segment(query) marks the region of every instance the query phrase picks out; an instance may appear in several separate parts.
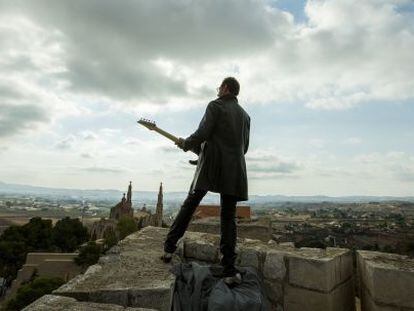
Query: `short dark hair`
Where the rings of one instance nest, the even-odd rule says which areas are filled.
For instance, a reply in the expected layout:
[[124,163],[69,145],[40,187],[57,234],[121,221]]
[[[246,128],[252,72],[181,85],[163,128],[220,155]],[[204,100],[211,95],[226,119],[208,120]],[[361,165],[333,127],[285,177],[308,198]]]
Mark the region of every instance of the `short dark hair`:
[[233,77],[228,77],[223,80],[222,85],[227,85],[227,86],[229,90],[232,95],[237,96],[239,93],[240,89],[240,85],[238,81]]

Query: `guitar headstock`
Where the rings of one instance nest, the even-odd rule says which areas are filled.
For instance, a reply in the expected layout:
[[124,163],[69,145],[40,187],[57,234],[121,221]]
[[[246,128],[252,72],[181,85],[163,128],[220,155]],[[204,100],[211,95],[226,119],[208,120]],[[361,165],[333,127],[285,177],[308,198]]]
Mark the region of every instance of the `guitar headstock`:
[[142,118],[136,122],[144,126],[150,130],[154,130],[154,129],[156,126],[155,122],[147,119]]

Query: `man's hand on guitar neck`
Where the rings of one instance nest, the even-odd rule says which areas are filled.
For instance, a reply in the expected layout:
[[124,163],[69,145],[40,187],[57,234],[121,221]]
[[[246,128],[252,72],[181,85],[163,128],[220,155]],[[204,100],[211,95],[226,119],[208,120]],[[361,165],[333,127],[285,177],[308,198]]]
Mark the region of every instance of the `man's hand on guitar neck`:
[[179,148],[186,152],[187,150],[184,149],[185,139],[180,137],[176,143],[174,144]]

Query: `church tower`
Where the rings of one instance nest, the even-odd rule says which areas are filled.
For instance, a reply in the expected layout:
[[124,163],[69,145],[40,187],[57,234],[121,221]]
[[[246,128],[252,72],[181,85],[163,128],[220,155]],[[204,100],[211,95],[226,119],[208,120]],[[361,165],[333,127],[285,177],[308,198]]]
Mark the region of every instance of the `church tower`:
[[126,197],[126,202],[124,205],[124,214],[130,217],[133,217],[133,211],[134,213],[132,206],[132,183],[130,180],[130,183],[128,187],[127,198]]
[[156,208],[156,221],[155,226],[160,227],[162,227],[163,211],[163,191],[162,182],[161,182],[159,190],[157,203]]
[[127,203],[131,203],[132,205],[132,183],[131,180],[128,188],[127,197]]
[[133,217],[134,211],[132,207],[132,182],[130,182],[128,189],[128,191],[126,197],[124,192],[121,202],[111,208],[110,213],[110,219],[119,220],[122,216],[126,216]]

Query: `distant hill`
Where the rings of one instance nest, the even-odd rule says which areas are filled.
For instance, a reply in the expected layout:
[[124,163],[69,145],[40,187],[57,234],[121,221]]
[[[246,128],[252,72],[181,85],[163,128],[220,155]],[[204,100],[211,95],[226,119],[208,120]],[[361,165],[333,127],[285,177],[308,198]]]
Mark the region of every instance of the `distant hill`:
[[[116,201],[121,199],[123,191],[110,189],[98,190],[67,189],[63,188],[54,188],[15,184],[0,182],[0,194],[23,194],[50,197],[61,197],[75,199],[111,201]],[[316,196],[296,196],[274,195],[251,195],[247,204],[263,204],[275,202],[290,202],[311,203],[330,202],[341,203],[363,202],[405,201],[414,202],[414,196],[405,197],[383,196],[351,196],[335,197],[315,195]],[[133,196],[134,200],[151,202],[157,199],[158,191],[133,191]],[[186,192],[164,192],[164,199],[167,201],[180,201],[184,200],[187,194]],[[219,198],[217,194],[209,193],[202,202],[219,203]]]

